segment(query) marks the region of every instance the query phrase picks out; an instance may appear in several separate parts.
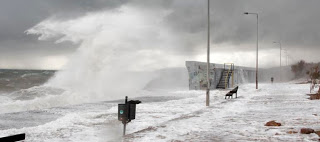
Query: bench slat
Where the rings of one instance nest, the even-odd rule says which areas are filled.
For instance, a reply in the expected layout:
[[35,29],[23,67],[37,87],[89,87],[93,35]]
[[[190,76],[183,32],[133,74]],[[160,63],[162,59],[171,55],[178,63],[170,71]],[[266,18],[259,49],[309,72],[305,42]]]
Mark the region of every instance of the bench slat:
[[237,97],[238,86],[236,87],[232,90],[228,92],[225,96],[226,96],[225,99],[226,99],[227,95],[230,99],[230,95],[232,98],[233,94],[236,94],[236,99]]

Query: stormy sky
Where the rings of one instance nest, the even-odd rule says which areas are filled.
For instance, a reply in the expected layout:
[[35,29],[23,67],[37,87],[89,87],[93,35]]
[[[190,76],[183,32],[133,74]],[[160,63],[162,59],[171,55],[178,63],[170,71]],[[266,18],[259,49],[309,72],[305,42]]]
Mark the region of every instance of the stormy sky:
[[[69,41],[57,42],[55,38],[39,40],[40,35],[34,34],[27,34],[28,30],[49,19],[54,19],[57,21],[66,21],[79,18],[91,13],[98,13],[102,11],[119,11],[123,6],[134,7],[139,10],[147,12],[149,16],[158,11],[165,11],[168,13],[161,19],[166,27],[159,29],[169,31],[179,38],[179,45],[171,45],[180,47],[169,49],[164,47],[163,50],[174,60],[191,60],[206,61],[206,0],[96,0],[9,0],[2,0],[0,7],[0,68],[39,69],[61,69],[64,64],[68,62],[69,57],[77,51],[81,42],[73,42]],[[261,67],[270,67],[279,65],[279,45],[272,43],[275,41],[281,41],[282,47],[286,49],[289,56],[289,63],[295,62],[301,59],[312,62],[317,62],[320,60],[319,56],[320,34],[320,17],[319,0],[307,0],[307,1],[295,0],[211,0],[211,56],[211,61],[216,63],[233,62],[238,65],[251,66],[255,66],[256,18],[252,15],[244,15],[244,11],[259,13],[259,62]],[[184,66],[184,62],[176,62],[175,66]],[[285,59],[286,55],[283,50],[283,64],[285,64]],[[129,20],[124,22],[131,23]],[[148,40],[147,36],[144,40]]]

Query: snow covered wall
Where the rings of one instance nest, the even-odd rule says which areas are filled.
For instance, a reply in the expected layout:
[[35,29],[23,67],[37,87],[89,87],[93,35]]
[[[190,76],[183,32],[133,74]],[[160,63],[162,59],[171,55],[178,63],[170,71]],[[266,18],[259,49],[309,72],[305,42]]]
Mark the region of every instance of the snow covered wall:
[[[189,90],[205,90],[207,85],[207,81],[206,77],[207,73],[207,67],[205,62],[190,61],[186,61],[186,66],[188,71],[189,81]],[[259,68],[258,75],[258,82],[270,82],[272,76],[274,78],[274,82],[286,82],[291,80],[295,78],[291,70],[290,66],[283,66],[280,72],[280,67],[266,68]],[[254,83],[256,78],[255,75],[256,73],[255,68],[246,67],[240,66],[234,66],[234,85],[245,83]],[[211,89],[215,89],[219,82],[223,71],[224,70],[224,66],[223,64],[219,64],[211,63],[210,66],[210,87]],[[226,65],[226,69],[230,69],[230,65]],[[230,76],[229,85],[231,88],[231,78]],[[281,76],[280,74],[281,71]]]
[[[188,71],[189,79],[189,89],[192,90],[202,90],[206,89],[207,83],[206,79],[207,73],[206,74],[207,68],[206,63],[204,62],[190,61],[186,61],[186,66]],[[253,68],[238,66],[234,66],[234,85],[240,84],[243,83],[250,83],[255,82],[255,69]],[[224,70],[224,66],[223,64],[219,64],[211,63],[210,66],[210,89],[215,89],[219,82],[223,71]],[[226,69],[229,69],[230,65],[226,65]],[[229,84],[231,87],[231,76],[230,79],[230,84]]]

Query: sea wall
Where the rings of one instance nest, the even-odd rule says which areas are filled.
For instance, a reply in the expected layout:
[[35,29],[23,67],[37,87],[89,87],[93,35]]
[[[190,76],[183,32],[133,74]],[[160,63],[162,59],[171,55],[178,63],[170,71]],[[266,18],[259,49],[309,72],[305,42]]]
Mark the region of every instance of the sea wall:
[[[207,64],[204,62],[190,61],[186,61],[186,66],[188,71],[189,81],[189,90],[205,90],[207,87]],[[255,75],[256,73],[255,68],[244,67],[240,66],[234,66],[234,75],[233,77],[234,83],[233,85],[235,86],[242,83],[251,83],[255,82]],[[229,69],[231,65],[227,65],[211,63],[210,66],[210,74],[209,78],[210,82],[210,89],[215,89],[219,82],[221,78],[223,70],[225,69]],[[229,87],[232,87],[232,78],[230,77],[229,83]]]

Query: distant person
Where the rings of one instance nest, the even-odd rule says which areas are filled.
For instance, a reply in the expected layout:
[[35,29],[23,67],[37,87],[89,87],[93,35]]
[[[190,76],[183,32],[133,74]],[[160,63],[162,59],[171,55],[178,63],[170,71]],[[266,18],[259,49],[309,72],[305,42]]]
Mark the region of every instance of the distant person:
[[271,83],[273,84],[274,79],[275,78],[271,77]]

